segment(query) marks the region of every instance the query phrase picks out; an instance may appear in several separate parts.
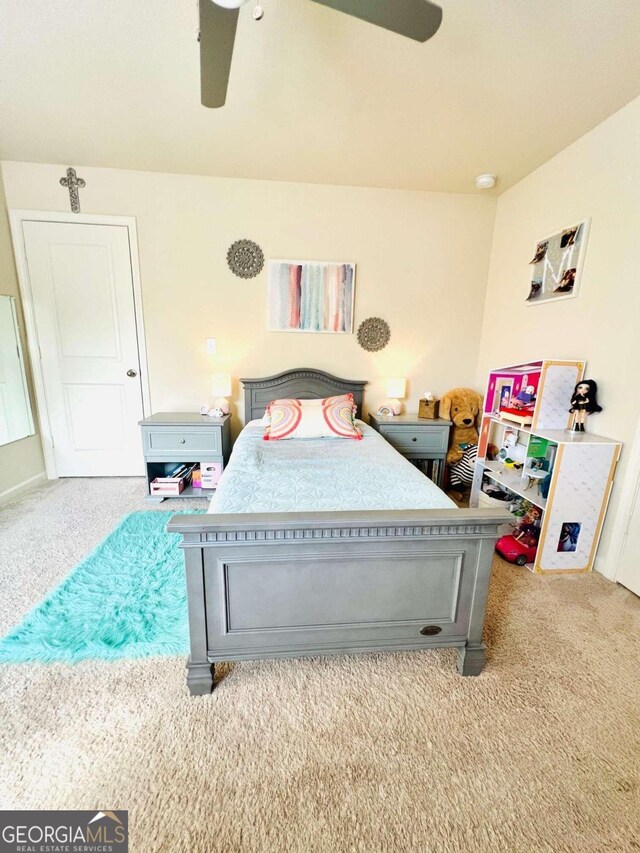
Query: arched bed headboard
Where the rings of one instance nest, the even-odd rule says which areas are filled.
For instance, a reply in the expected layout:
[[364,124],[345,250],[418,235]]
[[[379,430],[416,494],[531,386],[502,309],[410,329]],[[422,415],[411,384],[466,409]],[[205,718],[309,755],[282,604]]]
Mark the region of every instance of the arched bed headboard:
[[351,380],[340,378],[319,370],[307,368],[298,368],[280,373],[273,376],[254,379],[241,379],[244,388],[245,424],[251,420],[262,418],[268,403],[275,399],[289,398],[306,399],[315,399],[348,393],[352,393],[357,407],[356,417],[362,418],[362,410],[364,391],[367,381]]

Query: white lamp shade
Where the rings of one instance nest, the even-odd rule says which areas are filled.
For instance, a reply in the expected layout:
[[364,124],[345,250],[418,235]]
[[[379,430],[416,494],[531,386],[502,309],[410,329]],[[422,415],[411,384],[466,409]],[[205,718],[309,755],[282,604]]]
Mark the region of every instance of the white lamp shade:
[[231,376],[227,374],[216,374],[212,376],[212,394],[216,397],[223,397],[225,398],[230,396],[232,392],[231,381]]
[[401,399],[405,397],[406,385],[406,380],[403,378],[389,378],[387,381],[387,385],[386,392],[388,397],[394,399]]
[[228,9],[236,9],[243,5],[248,0],[214,0],[215,4],[221,7]]

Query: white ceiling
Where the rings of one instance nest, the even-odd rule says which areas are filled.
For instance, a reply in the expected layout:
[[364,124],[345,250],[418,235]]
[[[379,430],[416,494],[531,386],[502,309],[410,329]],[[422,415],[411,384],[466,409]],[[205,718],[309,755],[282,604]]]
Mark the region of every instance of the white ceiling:
[[441,0],[445,19],[436,37],[422,45],[305,0],[263,0],[264,20],[253,22],[250,3],[241,10],[227,103],[221,110],[200,107],[196,0],[0,0],[0,158],[5,159],[308,182],[469,192],[478,173],[497,172],[504,190],[640,93],[640,2],[636,0]]

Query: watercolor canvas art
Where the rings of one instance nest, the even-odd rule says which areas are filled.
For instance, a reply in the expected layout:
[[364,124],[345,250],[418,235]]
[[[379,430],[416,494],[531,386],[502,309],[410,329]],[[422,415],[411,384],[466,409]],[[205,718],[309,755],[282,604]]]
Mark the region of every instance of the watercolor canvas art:
[[313,261],[270,260],[268,271],[268,330],[273,331],[320,333],[352,333],[355,278],[355,263],[345,263]]

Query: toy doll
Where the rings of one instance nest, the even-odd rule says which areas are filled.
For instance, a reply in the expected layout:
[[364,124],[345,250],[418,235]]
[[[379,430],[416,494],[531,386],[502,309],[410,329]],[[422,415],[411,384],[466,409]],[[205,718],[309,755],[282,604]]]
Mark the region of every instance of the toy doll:
[[533,385],[528,385],[520,391],[513,402],[513,407],[517,409],[533,408],[536,399],[535,388]]
[[542,512],[540,508],[535,505],[531,504],[530,505],[522,519],[522,524],[536,527],[540,525],[542,516]]
[[538,543],[540,531],[533,525],[529,524],[525,524],[517,527],[513,535],[516,541],[520,542],[527,547],[536,547]]
[[597,385],[595,381],[591,380],[582,380],[575,387],[571,401],[571,407],[569,411],[574,415],[573,424],[573,432],[585,432],[585,424],[588,414],[602,412],[602,407],[598,405],[597,398]]

